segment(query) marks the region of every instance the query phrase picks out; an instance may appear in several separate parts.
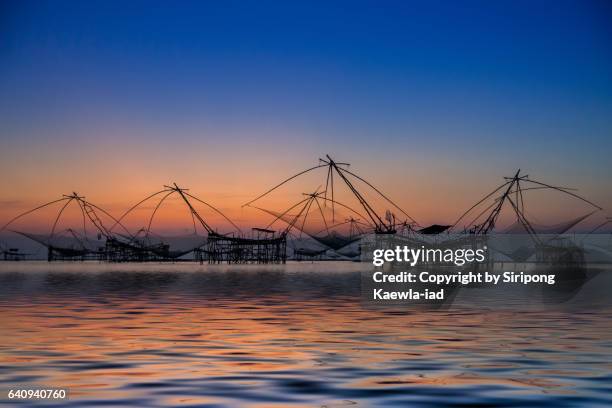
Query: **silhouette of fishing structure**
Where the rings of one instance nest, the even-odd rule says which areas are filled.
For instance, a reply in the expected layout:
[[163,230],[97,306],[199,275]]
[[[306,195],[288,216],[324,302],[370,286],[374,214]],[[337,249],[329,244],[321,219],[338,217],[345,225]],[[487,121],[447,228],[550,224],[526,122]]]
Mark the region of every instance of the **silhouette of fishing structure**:
[[[148,196],[127,210],[118,220],[118,225],[130,214],[145,204],[152,201],[156,201],[146,226],[140,229],[135,236],[127,237],[137,248],[143,248],[145,253],[153,253],[157,261],[178,260],[192,252],[195,260],[200,262],[217,263],[286,263],[286,236],[278,235],[273,231],[254,227],[252,237],[244,236],[240,228],[218,209],[207,202],[191,194],[188,189],[181,188],[176,183]],[[187,236],[173,237],[164,237],[153,233],[152,226],[159,209],[173,195],[178,197],[186,206],[190,215],[193,227],[193,234]],[[230,233],[224,234],[214,229],[196,209],[194,202],[204,205],[229,223],[234,230]],[[120,259],[133,260],[139,260],[136,254],[121,254]],[[199,233],[198,228],[204,232]]]
[[[175,184],[148,196],[130,208],[121,217],[116,218],[101,208],[75,193],[44,204],[15,217],[0,228],[0,233],[20,219],[48,207],[61,204],[49,233],[41,234],[12,230],[46,247],[48,261],[80,261],[91,260],[115,262],[177,261],[192,252],[196,261],[214,263],[286,263],[286,234],[277,235],[273,230],[253,228],[253,237],[243,236],[239,227],[215,207]],[[192,235],[180,237],[162,237],[151,231],[156,214],[165,201],[173,195],[177,196],[185,203],[190,214],[194,230]],[[133,235],[121,221],[144,204],[157,199],[146,225]],[[203,204],[224,218],[236,230],[229,234],[223,234],[214,229],[200,214],[192,202]],[[58,232],[58,226],[65,211],[71,205],[77,205],[82,217],[82,225],[79,229],[69,228]],[[204,234],[199,233],[198,226],[203,229]]]
[[[312,193],[304,193],[305,198],[292,205],[281,213],[252,205],[249,205],[274,217],[266,228],[270,228],[279,221],[285,222],[285,234],[290,234],[294,239],[294,244],[302,241],[304,234],[322,246],[318,248],[310,248],[303,246],[294,248],[294,255],[297,260],[308,259],[322,259],[323,255],[330,249],[337,251],[342,255],[349,257],[359,255],[339,252],[340,250],[358,241],[365,235],[372,232],[372,226],[355,217],[362,215],[340,202],[334,201],[335,205],[351,210],[354,214],[347,217],[342,221],[332,223],[331,216],[325,213],[325,204],[328,199],[324,195],[325,191],[316,191]],[[291,210],[296,210],[295,214],[290,214]],[[345,229],[346,233],[340,232],[340,229]],[[318,227],[313,225],[323,224]],[[318,219],[314,220],[317,215]]]
[[[55,217],[49,233],[41,234],[15,230],[10,230],[47,247],[47,257],[48,261],[61,260],[94,260],[102,259],[106,253],[104,238],[107,242],[115,238],[105,226],[100,217],[101,213],[105,217],[115,219],[108,212],[88,201],[74,191],[71,195],[64,195],[60,198],[46,203],[18,215],[10,220],[0,228],[0,232],[6,230],[18,220],[49,207],[59,204],[60,208]],[[78,229],[70,228],[63,230],[57,230],[62,216],[70,205],[76,205],[82,216],[82,227]],[[95,231],[96,237],[92,237],[89,233]]]
[[[352,258],[359,255],[359,251],[351,251],[348,247],[368,234],[390,236],[396,234],[399,226],[419,224],[399,206],[375,186],[364,178],[348,169],[349,163],[339,162],[326,155],[326,159],[319,159],[319,164],[294,174],[243,205],[243,207],[253,207],[274,217],[269,226],[281,221],[287,225],[287,231],[292,233],[299,240],[304,234],[319,244],[319,248],[294,248],[294,254],[299,258],[312,258],[319,257],[327,251],[331,250],[345,257]],[[284,210],[274,211],[254,204],[286,184],[314,171],[325,172],[324,180],[325,188],[321,186],[311,193],[302,193],[305,197],[294,203]],[[367,197],[361,186],[365,186],[372,193],[405,218],[404,222],[398,222],[395,213],[388,209],[382,214]],[[356,201],[357,205],[350,205],[337,199],[339,188],[338,183],[344,187],[345,192]],[[341,212],[347,212],[344,217]]]
[[1,248],[0,250],[1,258],[2,260],[7,261],[22,261],[26,259],[26,257],[31,255],[32,254],[20,252],[19,248]]
[[[458,218],[451,228],[456,228],[464,218],[489,200],[491,202],[467,224],[470,228],[468,232],[472,234],[488,234],[494,230],[498,219],[505,204],[509,204],[516,217],[516,223],[505,229],[504,233],[528,233],[538,243],[538,234],[545,233],[561,234],[602,209],[597,205],[575,193],[575,189],[550,185],[536,180],[530,179],[528,175],[520,175],[520,168],[513,177],[505,177],[506,181],[471,207]],[[550,226],[539,226],[529,220],[525,211],[525,192],[532,190],[553,190],[564,194],[586,203],[594,209],[581,216],[558,225]],[[500,191],[502,195],[496,196]]]
[[[522,175],[520,169],[511,177],[504,177],[505,181],[463,213],[449,230],[473,236],[486,236],[495,232],[497,242],[501,241],[500,237],[528,235],[533,244],[528,246],[523,240],[520,247],[516,248],[511,252],[499,250],[514,261],[525,261],[535,256],[535,261],[557,265],[572,265],[584,263],[584,250],[572,242],[562,237],[562,235],[603,208],[577,194],[575,189],[553,185],[532,179],[527,175]],[[589,208],[587,212],[576,217],[555,225],[543,225],[537,224],[530,220],[526,210],[526,196],[533,190],[547,190],[556,192],[587,204]],[[504,208],[509,208],[516,221],[502,230],[497,230],[497,223]],[[471,215],[470,222],[460,224]]]
[[[468,209],[451,225],[437,224],[422,226],[378,188],[361,176],[350,170],[348,163],[339,162],[326,155],[317,165],[294,174],[243,205],[254,208],[274,217],[264,228],[252,228],[249,236],[218,209],[175,183],[145,197],[117,218],[75,192],[36,207],[13,218],[0,228],[0,233],[9,230],[26,237],[46,247],[48,260],[93,260],[113,262],[184,261],[191,259],[204,263],[286,263],[288,238],[292,238],[294,259],[319,259],[326,258],[355,259],[362,255],[362,244],[369,239],[371,248],[384,248],[399,245],[419,246],[423,244],[470,248],[483,247],[489,235],[529,235],[533,246],[499,251],[513,261],[525,261],[535,254],[538,261],[553,263],[579,262],[585,255],[577,245],[564,241],[561,235],[601,209],[569,188],[556,186],[532,179],[518,171]],[[589,211],[571,220],[552,226],[538,225],[531,220],[526,210],[526,196],[535,190],[550,190],[589,205]],[[258,202],[283,186],[307,174],[324,171],[323,183],[312,192],[305,193],[287,208],[279,211],[266,208]],[[163,236],[154,232],[152,227],[161,207],[173,197],[186,206],[193,228],[192,234],[178,236]],[[34,233],[13,228],[17,221],[32,214],[50,209],[59,206],[48,233]],[[133,234],[125,225],[126,218],[138,210],[146,210],[145,206],[152,208],[143,226]],[[76,206],[83,222],[78,228],[60,229],[60,222],[67,209]],[[219,233],[195,206],[203,207],[219,217],[233,229],[228,233]],[[0,244],[1,260],[23,260],[27,254]],[[496,228],[504,208],[510,208],[515,223],[504,229]],[[355,204],[340,201],[339,196],[352,200]],[[609,217],[604,223],[596,227],[593,232],[610,222]]]

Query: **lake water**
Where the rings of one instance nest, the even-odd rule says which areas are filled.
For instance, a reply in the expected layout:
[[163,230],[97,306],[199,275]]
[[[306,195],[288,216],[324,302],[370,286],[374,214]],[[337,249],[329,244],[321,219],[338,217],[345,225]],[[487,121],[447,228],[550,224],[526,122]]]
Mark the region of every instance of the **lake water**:
[[[569,290],[546,291],[539,288],[520,293],[480,288],[458,290],[451,305],[437,308],[371,307],[360,300],[360,271],[365,265],[354,263],[295,264],[272,266],[128,265],[21,263],[0,263],[0,399],[5,402],[8,388],[40,385],[69,388],[70,400],[44,404],[49,406],[309,407],[474,406],[612,406],[612,312],[611,304],[612,273],[603,271]],[[34,406],[35,400],[14,406]]]

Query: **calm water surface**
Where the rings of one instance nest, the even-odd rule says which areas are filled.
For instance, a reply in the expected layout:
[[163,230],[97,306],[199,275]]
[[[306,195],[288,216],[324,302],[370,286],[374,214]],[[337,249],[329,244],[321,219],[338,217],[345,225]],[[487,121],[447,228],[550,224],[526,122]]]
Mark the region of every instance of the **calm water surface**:
[[[601,273],[575,289],[548,293],[540,289],[522,294],[485,292],[481,289],[460,289],[452,306],[435,309],[373,308],[360,302],[360,264],[297,264],[275,267],[211,267],[195,265],[123,265],[20,263],[0,264],[0,389],[5,399],[7,389],[16,385],[69,387],[70,400],[44,406],[324,407],[449,406],[612,406],[612,315],[609,303],[612,273]],[[15,406],[36,405],[32,401]]]

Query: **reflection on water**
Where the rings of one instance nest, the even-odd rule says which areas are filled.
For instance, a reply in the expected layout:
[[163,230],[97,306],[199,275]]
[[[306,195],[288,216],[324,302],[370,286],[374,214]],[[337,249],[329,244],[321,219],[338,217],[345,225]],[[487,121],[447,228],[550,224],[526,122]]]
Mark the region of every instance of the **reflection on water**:
[[[268,267],[213,267],[194,265],[90,265],[2,264],[0,268],[0,391],[14,385],[40,385],[70,388],[70,400],[54,405],[75,406],[240,406],[267,407],[434,406],[440,403],[452,406],[612,406],[612,315],[608,304],[611,273],[604,272],[566,291],[557,287],[560,297],[538,288],[521,294],[480,288],[459,290],[452,307],[442,310],[415,310],[399,307],[373,308],[360,302],[360,264],[303,264]],[[572,307],[587,300],[598,302]]]

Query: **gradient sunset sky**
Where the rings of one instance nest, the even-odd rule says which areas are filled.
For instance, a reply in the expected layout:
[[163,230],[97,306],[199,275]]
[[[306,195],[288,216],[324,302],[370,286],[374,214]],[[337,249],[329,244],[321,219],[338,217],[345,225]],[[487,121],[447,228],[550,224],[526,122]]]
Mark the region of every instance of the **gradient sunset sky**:
[[165,2],[3,1],[0,7],[0,221],[34,205],[76,191],[115,214],[174,180],[244,223],[252,222],[239,206],[284,177],[313,165],[327,152],[372,181],[421,222],[453,222],[462,211],[519,167],[532,176],[554,184],[571,186],[606,209],[612,208],[612,8],[607,1],[325,2]]

